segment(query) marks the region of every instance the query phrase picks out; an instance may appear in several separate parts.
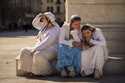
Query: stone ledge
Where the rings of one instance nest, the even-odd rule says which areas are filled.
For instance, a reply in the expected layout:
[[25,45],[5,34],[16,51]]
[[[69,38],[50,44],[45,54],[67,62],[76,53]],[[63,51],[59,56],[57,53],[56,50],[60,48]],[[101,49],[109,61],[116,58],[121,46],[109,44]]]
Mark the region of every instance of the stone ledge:
[[125,60],[123,59],[118,59],[120,58],[116,59],[111,59],[107,61],[104,67],[104,74],[107,74],[105,75],[110,74],[125,74]]

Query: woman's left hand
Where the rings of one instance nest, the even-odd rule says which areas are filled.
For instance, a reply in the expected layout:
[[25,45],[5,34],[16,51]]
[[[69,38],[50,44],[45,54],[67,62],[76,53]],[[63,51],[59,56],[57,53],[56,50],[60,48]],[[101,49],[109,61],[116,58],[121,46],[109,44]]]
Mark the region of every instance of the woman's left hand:
[[80,42],[73,41],[75,42],[72,43],[73,47],[82,48],[82,43]]
[[32,50],[31,53],[32,56],[36,51],[37,50]]

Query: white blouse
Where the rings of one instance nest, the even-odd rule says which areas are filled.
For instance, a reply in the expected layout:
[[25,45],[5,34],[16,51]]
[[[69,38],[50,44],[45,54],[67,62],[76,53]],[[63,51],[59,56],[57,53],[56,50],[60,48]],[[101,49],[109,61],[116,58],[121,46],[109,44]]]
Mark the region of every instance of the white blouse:
[[59,43],[67,45],[70,45],[71,42],[67,41],[69,40],[69,30],[70,32],[69,24],[68,23],[64,23],[61,29],[60,29],[59,42]]
[[[57,48],[58,41],[59,39],[60,27],[56,26],[54,26],[50,28],[45,31],[41,31],[39,32],[40,36],[39,34],[40,38],[40,41],[37,42],[34,48],[34,49],[38,51],[43,50],[56,50]],[[34,27],[35,28],[39,30],[42,30],[41,27],[42,29],[40,21],[40,15],[42,14],[38,14],[34,19],[32,23],[32,24]]]
[[74,41],[81,42],[79,35],[81,32],[75,29],[76,30],[72,30],[70,33],[72,36]]
[[[59,42],[60,44],[64,44],[72,47],[72,42],[76,40],[79,41],[80,41],[81,38],[82,40],[81,35],[78,35],[78,30],[77,32],[75,31],[71,31],[70,33],[70,28],[69,23],[64,23],[64,24],[61,29],[60,31]],[[72,37],[73,35],[73,40],[69,40],[69,36],[71,32]]]
[[56,50],[57,48],[59,36],[59,26],[58,28],[54,27],[51,27],[53,28],[46,30],[48,31],[42,32],[41,33],[40,37],[41,35],[41,40],[39,43],[38,41],[35,47],[34,46],[35,50],[38,50],[36,51],[44,50],[48,50],[46,49],[51,50]]
[[102,29],[97,28],[96,29],[91,40],[89,41],[92,43],[96,45],[106,46],[106,41],[104,36],[101,30]]
[[[70,31],[69,24],[68,23],[64,23],[64,25],[62,27],[60,31],[59,42],[59,43],[64,44],[70,46],[72,46],[71,43],[74,42],[69,40],[69,35]],[[106,46],[106,41],[104,36],[101,30],[102,29],[96,28],[96,31],[94,32],[93,37],[90,41],[92,43],[96,45],[99,45]]]

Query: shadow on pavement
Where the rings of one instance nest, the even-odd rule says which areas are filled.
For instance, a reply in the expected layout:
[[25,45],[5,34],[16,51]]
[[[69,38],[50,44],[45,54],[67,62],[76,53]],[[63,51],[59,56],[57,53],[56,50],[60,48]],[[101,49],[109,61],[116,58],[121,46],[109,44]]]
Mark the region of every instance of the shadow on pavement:
[[2,32],[0,33],[0,37],[12,37],[25,36],[34,36],[38,34],[38,30],[30,30],[27,32],[23,31],[19,31],[7,32]]
[[124,83],[125,81],[125,75],[105,75],[102,79],[98,80],[95,80],[92,76],[86,77],[82,78],[84,77],[67,78],[65,78],[58,76],[51,76],[41,77],[27,78],[28,79],[32,79],[39,80],[43,81],[42,80],[46,81],[59,82],[71,82],[72,83],[77,82],[75,83],[79,82],[92,83]]

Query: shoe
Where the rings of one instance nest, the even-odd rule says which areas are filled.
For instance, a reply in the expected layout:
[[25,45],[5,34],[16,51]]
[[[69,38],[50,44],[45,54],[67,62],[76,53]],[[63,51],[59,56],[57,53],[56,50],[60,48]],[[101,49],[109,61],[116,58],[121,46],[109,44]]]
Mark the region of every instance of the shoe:
[[83,70],[80,74],[82,78],[83,77],[87,77],[86,76],[84,72]]
[[76,75],[76,73],[73,67],[67,67],[68,72],[68,76],[71,77],[75,77]]
[[63,77],[67,77],[68,75],[65,69],[64,68],[61,72],[61,76]]
[[75,77],[76,75],[75,71],[70,71],[68,75],[70,77]]

